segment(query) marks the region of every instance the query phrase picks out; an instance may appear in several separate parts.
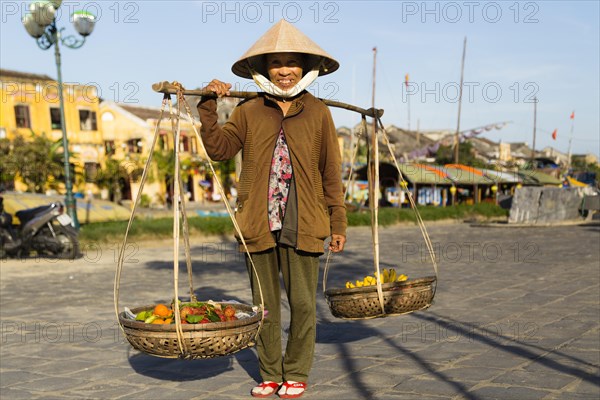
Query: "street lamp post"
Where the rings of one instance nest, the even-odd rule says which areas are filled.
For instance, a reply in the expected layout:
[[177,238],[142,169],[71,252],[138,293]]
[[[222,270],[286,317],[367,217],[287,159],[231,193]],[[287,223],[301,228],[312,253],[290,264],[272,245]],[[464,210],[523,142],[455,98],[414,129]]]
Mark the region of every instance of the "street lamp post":
[[63,85],[61,67],[61,57],[59,44],[74,49],[80,48],[85,42],[86,37],[93,31],[96,17],[90,13],[83,11],[75,11],[71,16],[74,26],[81,38],[71,35],[63,37],[62,33],[65,28],[58,29],[56,25],[56,12],[63,1],[36,1],[30,4],[30,13],[23,18],[23,23],[28,33],[34,38],[41,49],[47,50],[54,45],[55,51],[55,61],[57,69],[57,77],[62,136],[66,193],[65,204],[69,215],[73,221],[73,225],[76,229],[80,228],[76,207],[76,201],[73,195],[73,189],[70,165],[70,155],[69,151],[64,106]]

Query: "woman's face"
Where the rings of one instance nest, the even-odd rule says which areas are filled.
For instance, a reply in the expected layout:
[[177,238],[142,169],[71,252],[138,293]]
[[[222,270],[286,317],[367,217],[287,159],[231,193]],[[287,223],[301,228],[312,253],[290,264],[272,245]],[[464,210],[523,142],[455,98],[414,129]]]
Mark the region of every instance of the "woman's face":
[[272,82],[281,89],[286,90],[290,89],[298,83],[302,77],[303,70],[302,65],[302,55],[295,53],[273,53],[267,55],[266,59],[268,72],[270,81]]

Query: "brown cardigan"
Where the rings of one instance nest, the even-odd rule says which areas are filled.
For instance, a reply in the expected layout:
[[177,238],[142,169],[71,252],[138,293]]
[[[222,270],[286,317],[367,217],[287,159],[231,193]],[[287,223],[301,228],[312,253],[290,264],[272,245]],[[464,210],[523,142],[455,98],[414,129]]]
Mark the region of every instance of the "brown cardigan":
[[265,94],[241,103],[234,109],[228,122],[221,128],[217,123],[216,100],[207,98],[201,99],[198,109],[202,125],[202,138],[209,156],[214,160],[226,160],[232,158],[242,149],[242,169],[238,190],[236,219],[250,251],[257,252],[276,246],[269,229],[267,207],[268,182],[272,157],[279,131],[283,127],[290,152],[297,197],[297,233],[296,248],[306,252],[323,253],[323,240],[332,234],[345,235],[347,225],[341,177],[341,156],[334,124],[329,109],[324,103],[305,91],[294,99],[285,117],[274,99]]

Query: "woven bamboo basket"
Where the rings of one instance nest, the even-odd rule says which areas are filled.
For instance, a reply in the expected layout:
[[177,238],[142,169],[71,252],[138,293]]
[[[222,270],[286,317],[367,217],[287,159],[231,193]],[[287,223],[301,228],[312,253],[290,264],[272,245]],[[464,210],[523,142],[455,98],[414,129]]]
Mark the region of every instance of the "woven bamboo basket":
[[[257,313],[248,318],[244,318],[233,321],[218,322],[202,324],[182,324],[182,328],[184,341],[180,347],[175,324],[147,324],[141,321],[136,321],[128,318],[123,311],[119,316],[119,320],[122,325],[127,340],[134,348],[148,354],[160,357],[169,358],[198,359],[211,358],[231,354],[254,345],[254,341],[261,323],[261,312]],[[252,307],[236,303],[235,308],[241,311],[252,312]],[[154,306],[146,306],[130,310],[135,314],[147,310],[151,310]]]
[[334,317],[346,319],[363,319],[404,314],[428,308],[432,303],[435,291],[436,276],[427,277],[399,282],[382,284],[384,311],[383,313],[376,286],[370,286],[357,288],[327,289],[325,295],[327,302]]
[[[128,235],[136,214],[151,164],[153,151],[151,151],[143,170],[137,195],[130,216],[119,255],[115,274],[114,293],[115,316],[123,333],[130,344],[136,349],[147,354],[164,358],[201,359],[228,355],[254,345],[263,323],[264,302],[260,282],[257,277],[258,286],[261,302],[255,314],[250,306],[237,303],[233,304],[236,309],[250,314],[252,316],[232,321],[218,322],[202,324],[184,324],[176,317],[174,324],[148,324],[130,319],[119,307],[120,280],[125,259]],[[151,148],[155,149],[160,135],[160,128],[167,104],[173,131],[173,143],[174,161],[173,172],[175,179],[173,186],[173,228],[173,299],[179,299],[179,259],[181,236],[183,236],[186,266],[188,275],[190,299],[196,301],[192,278],[192,259],[189,238],[189,229],[186,208],[186,196],[182,195],[184,187],[180,167],[179,141],[181,137],[179,120],[182,106],[186,109],[188,120],[193,120],[190,107],[184,96],[184,89],[179,85],[173,85],[173,93],[177,95],[178,105],[177,110],[173,110],[170,94],[164,93],[159,119],[156,125]],[[257,275],[253,262],[221,183],[217,178],[215,184],[236,231],[245,249],[252,266],[252,272]],[[205,154],[207,153],[198,130],[193,124],[194,134]],[[140,312],[153,309],[154,305],[134,308],[130,311],[136,314]],[[213,165],[210,161],[208,165],[213,175],[218,176]],[[180,311],[175,309],[175,316]]]
[[[376,117],[372,127],[373,132],[370,139],[370,159],[367,171],[369,193],[368,199],[376,199],[381,192],[379,185],[379,173],[378,132],[382,134],[398,173],[400,185],[408,199],[428,249],[435,275],[398,282],[383,283],[383,274],[380,272],[379,247],[378,216],[379,202],[375,201],[370,202],[373,246],[375,273],[374,277],[382,277],[376,281],[376,285],[348,288],[327,289],[327,279],[332,251],[328,253],[323,276],[323,292],[331,312],[334,317],[345,319],[365,319],[400,315],[429,308],[432,304],[436,289],[438,272],[434,249],[411,192],[407,190],[408,184],[405,180],[390,144],[389,139],[380,118]],[[359,148],[358,140],[350,163],[351,167],[348,177],[353,177],[354,160]],[[368,131],[365,115],[362,115],[361,128],[364,133]],[[345,200],[350,184],[348,184],[344,196]],[[369,137],[365,136],[366,142],[369,149]]]

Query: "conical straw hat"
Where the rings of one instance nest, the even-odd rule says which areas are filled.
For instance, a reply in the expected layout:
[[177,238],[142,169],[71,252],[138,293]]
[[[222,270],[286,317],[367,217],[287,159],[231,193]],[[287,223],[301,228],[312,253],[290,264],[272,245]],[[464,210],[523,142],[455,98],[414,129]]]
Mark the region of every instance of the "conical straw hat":
[[232,67],[232,72],[237,75],[244,78],[252,79],[249,69],[249,65],[266,76],[264,69],[263,60],[262,56],[266,54],[285,52],[301,53],[309,55],[313,64],[304,67],[305,70],[313,66],[322,58],[323,61],[319,71],[319,75],[325,75],[336,71],[339,67],[339,63],[303,33],[291,24],[282,19],[268,30]]

